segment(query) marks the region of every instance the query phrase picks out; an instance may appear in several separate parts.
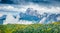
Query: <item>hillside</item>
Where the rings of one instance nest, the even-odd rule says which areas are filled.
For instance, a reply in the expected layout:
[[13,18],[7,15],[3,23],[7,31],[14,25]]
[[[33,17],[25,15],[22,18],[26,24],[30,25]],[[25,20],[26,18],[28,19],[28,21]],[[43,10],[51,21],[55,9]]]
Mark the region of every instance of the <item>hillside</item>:
[[60,23],[56,24],[56,23],[52,24],[32,24],[28,25],[18,24],[10,24],[4,25],[0,25],[0,33],[60,33]]

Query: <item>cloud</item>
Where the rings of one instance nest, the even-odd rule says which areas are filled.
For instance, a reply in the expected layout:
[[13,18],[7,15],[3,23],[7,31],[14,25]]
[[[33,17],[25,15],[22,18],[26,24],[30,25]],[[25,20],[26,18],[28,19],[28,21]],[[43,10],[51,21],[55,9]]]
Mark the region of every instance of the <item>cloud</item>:
[[60,11],[60,7],[51,6],[49,7],[50,6],[45,6],[33,5],[29,5],[25,6],[26,10],[28,8],[33,8],[34,10],[38,10],[39,13],[45,12],[54,13],[59,13]]
[[21,6],[21,4],[25,5],[31,3],[42,5],[53,5],[51,6],[55,5],[53,6],[58,5],[60,5],[59,2],[60,4],[60,0],[1,0],[0,3],[3,4],[20,4]]
[[1,10],[7,11],[5,10],[12,11],[23,12],[25,12],[27,8],[33,8],[33,10],[38,10],[38,13],[48,12],[55,13],[59,13],[60,11],[60,7],[56,6],[57,7],[53,6],[43,6],[35,4],[32,4],[28,5],[21,5],[23,6],[20,5],[19,7],[15,7],[11,5],[5,6],[1,6],[0,9]]
[[13,6],[9,5],[7,6],[0,6],[0,10],[2,10],[7,11],[5,10],[10,11],[23,11],[25,9],[23,8],[18,8],[17,6],[17,8]]
[[60,21],[60,16],[56,18],[58,19],[56,20]]
[[2,17],[4,15],[0,13],[0,17]]
[[32,24],[33,21],[32,21],[20,20],[19,22],[19,20],[18,17],[19,19],[18,15],[16,19],[12,16],[14,15],[8,14],[6,18],[6,19],[3,24]]
[[[33,8],[33,10],[37,10],[38,11],[38,13],[43,14],[44,12],[47,12],[47,13],[60,13],[60,0],[0,0],[0,10],[4,10],[3,13],[2,12],[0,12],[0,17],[5,14],[5,13],[4,11],[14,11],[14,12],[17,11],[17,12],[23,12],[24,13],[27,10],[27,8]],[[23,22],[22,25],[24,22],[26,22],[26,25],[29,21],[27,21],[27,22],[26,21],[20,21]],[[42,21],[41,23],[43,22],[44,23],[43,21],[46,19],[45,17],[43,20],[41,20]],[[12,22],[10,21],[11,23],[16,21],[12,21]],[[7,22],[10,20],[9,18]],[[4,5],[1,5],[1,4],[4,4]],[[5,4],[8,4],[8,5],[5,5]],[[8,13],[6,13],[7,15]],[[11,19],[14,20],[14,19]],[[19,6],[18,6],[19,5]],[[16,14],[16,13],[15,13]],[[11,16],[11,15],[10,15]],[[12,18],[12,17],[11,18]],[[59,18],[60,18],[60,17]],[[59,19],[58,20],[59,20]],[[31,23],[32,23],[32,22]]]

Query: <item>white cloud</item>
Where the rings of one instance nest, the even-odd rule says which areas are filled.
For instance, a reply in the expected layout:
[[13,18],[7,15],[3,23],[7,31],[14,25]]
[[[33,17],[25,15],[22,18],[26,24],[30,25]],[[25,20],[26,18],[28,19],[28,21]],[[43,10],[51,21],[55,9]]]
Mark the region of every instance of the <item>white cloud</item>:
[[60,21],[60,16],[56,18],[58,19],[56,20]]
[[15,19],[12,14],[8,14],[6,18],[6,19],[3,24],[10,24],[17,23],[18,20]]
[[0,17],[2,17],[4,15],[0,13]]
[[3,24],[34,24],[32,22],[34,21],[30,21],[22,20],[19,21],[18,17],[19,19],[18,15],[16,19],[10,14],[8,15],[7,16],[7,17]]
[[13,11],[24,12],[25,12],[27,8],[33,8],[34,10],[38,10],[39,13],[48,12],[55,13],[59,13],[60,11],[60,7],[57,7],[51,6],[49,9],[48,6],[41,6],[33,4],[29,4],[31,5],[24,5],[20,6],[20,8],[12,6],[13,5],[5,6],[1,7],[0,5],[0,9],[8,10]]
[[40,13],[43,12],[48,12],[55,13],[59,13],[60,11],[60,7],[54,7],[54,6],[49,8],[44,6],[40,6],[34,5],[30,5],[26,6],[28,8],[32,8],[39,11]]
[[22,8],[15,7],[11,5],[7,5],[9,6],[0,6],[0,10],[4,10],[7,11],[5,10],[9,11],[13,11],[22,12],[26,10],[24,7]]

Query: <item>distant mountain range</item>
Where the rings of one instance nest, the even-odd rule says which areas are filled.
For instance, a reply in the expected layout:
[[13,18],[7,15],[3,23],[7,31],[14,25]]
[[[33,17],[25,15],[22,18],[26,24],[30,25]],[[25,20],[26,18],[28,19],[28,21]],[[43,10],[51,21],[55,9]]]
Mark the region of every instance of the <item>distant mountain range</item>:
[[[17,19],[18,18],[18,21],[22,20],[22,21],[25,20],[25,21],[35,21],[36,23],[43,23],[43,24],[52,23],[52,22],[60,22],[60,14],[58,13],[57,15],[56,13],[47,13],[47,12],[42,13],[42,14],[38,13],[38,10],[34,10],[32,8],[28,8],[25,13],[21,12],[19,14],[18,16],[17,15],[12,15],[14,19]],[[4,15],[0,17],[0,25],[1,23],[3,24],[4,22],[3,20],[6,20],[8,15]],[[10,16],[8,18],[10,18]],[[34,22],[31,22],[34,23]],[[3,17],[4,16],[4,17]],[[19,17],[18,16],[19,16]],[[2,21],[2,22],[1,22]]]
[[[19,20],[24,20],[33,21],[37,21],[37,23],[42,22],[41,20],[45,21],[43,22],[46,23],[53,22],[57,22],[60,21],[60,14],[58,13],[59,14],[53,13],[48,13],[44,12],[43,14],[37,13],[37,10],[33,10],[30,8],[28,8],[25,13],[21,13],[19,14],[20,16]],[[59,20],[57,19],[59,16]],[[45,19],[45,20],[42,19],[46,18]]]

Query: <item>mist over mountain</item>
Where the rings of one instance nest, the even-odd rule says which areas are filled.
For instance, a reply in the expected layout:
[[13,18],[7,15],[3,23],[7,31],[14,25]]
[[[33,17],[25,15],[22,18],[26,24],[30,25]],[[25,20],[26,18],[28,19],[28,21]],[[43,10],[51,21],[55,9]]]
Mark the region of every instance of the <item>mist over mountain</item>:
[[[25,13],[21,12],[17,15],[8,14],[8,15],[6,15],[6,17],[3,17],[4,15],[0,17],[1,21],[2,19],[4,20],[7,21],[7,24],[9,22],[9,23],[17,23],[20,22],[20,21],[24,23],[23,21],[25,21],[25,22],[28,21],[27,25],[29,23],[30,20],[32,23],[42,23],[43,24],[53,23],[53,22],[60,22],[60,14],[59,13],[58,14],[57,13],[46,13],[46,12],[42,13],[42,14],[38,13],[38,10],[33,10],[33,8],[28,8],[28,9],[26,9]],[[3,17],[3,18],[2,17]],[[58,19],[59,18],[59,19]],[[21,21],[22,20],[22,21]]]
[[58,22],[57,18],[60,17],[60,14],[52,13],[48,13],[44,12],[43,14],[38,13],[37,10],[33,10],[29,8],[28,8],[25,13],[20,13],[20,21],[21,19],[24,20],[35,21],[39,21],[36,23],[40,22],[43,18],[47,18],[44,20],[44,23],[53,22]]
[[[60,22],[60,0],[0,0],[0,21],[2,21],[1,24],[3,21],[3,25],[5,23],[9,24],[10,23],[14,24],[13,23],[29,24],[36,23],[41,23],[45,24],[55,22]],[[4,17],[2,16],[6,15],[6,17]],[[21,22],[22,22],[23,23],[21,23]]]

